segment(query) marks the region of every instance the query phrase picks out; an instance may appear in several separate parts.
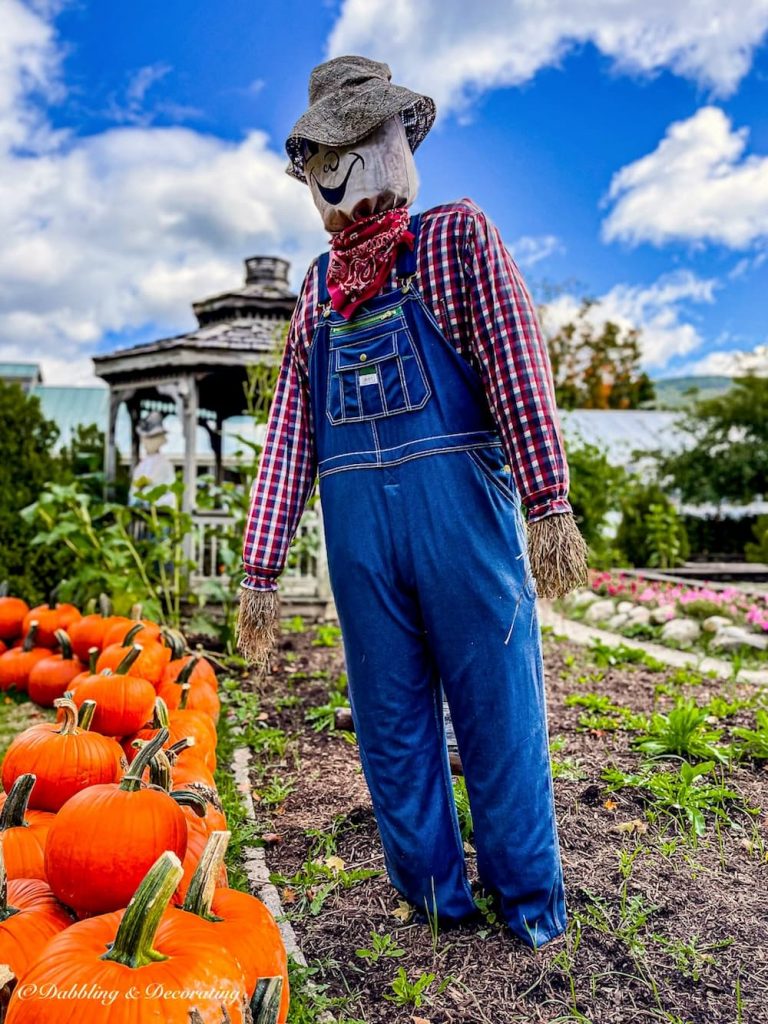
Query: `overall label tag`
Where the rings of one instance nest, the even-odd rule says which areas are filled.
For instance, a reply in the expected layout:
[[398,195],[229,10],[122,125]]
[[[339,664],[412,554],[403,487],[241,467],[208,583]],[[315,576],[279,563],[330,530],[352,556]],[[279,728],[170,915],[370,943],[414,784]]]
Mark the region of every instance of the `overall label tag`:
[[378,383],[378,372],[375,366],[358,371],[359,382],[360,386],[369,385]]

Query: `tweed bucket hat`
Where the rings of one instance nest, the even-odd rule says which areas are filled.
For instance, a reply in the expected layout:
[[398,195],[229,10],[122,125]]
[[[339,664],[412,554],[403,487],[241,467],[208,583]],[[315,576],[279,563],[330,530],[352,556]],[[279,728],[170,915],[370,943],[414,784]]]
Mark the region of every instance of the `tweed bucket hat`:
[[286,142],[286,149],[290,162],[286,170],[288,174],[305,183],[303,147],[304,140],[328,146],[349,146],[363,139],[389,118],[399,114],[403,122],[411,151],[415,151],[433,125],[436,111],[434,101],[405,87],[392,84],[390,68],[387,64],[359,56],[341,56],[319,65],[311,73],[309,87],[309,108],[295,124]]

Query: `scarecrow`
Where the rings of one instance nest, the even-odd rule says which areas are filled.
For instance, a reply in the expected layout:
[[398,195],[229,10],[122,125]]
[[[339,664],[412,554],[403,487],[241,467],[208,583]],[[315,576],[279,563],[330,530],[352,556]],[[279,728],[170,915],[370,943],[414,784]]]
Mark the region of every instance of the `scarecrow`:
[[585,578],[585,548],[567,499],[568,475],[555,410],[550,365],[531,299],[493,224],[467,199],[410,216],[418,181],[412,154],[434,123],[433,100],[392,83],[387,64],[345,55],[312,70],[308,108],[287,139],[288,173],[307,185],[331,239],[329,250],[314,261],[305,277],[288,335],[245,534],[238,644],[248,658],[263,665],[276,637],[278,579],[304,508],[318,476],[330,577],[344,642],[352,714],[390,881],[408,902],[447,925],[476,917],[453,796],[443,719],[443,696],[449,704],[473,815],[479,879],[511,929],[528,945],[540,946],[565,930],[565,906],[551,780],[536,595],[562,595]]

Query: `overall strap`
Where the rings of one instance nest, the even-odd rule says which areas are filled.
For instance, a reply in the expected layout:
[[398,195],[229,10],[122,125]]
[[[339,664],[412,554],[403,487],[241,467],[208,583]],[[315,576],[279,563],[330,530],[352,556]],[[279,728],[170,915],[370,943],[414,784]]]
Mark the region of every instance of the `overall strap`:
[[411,216],[410,220],[409,229],[414,236],[413,251],[406,246],[402,246],[398,254],[396,265],[397,271],[397,275],[400,280],[409,278],[416,273],[418,240],[421,216],[421,214]]
[[326,251],[319,256],[317,261],[318,269],[318,305],[326,305],[330,300],[330,296],[327,285],[327,275],[330,258],[330,251]]

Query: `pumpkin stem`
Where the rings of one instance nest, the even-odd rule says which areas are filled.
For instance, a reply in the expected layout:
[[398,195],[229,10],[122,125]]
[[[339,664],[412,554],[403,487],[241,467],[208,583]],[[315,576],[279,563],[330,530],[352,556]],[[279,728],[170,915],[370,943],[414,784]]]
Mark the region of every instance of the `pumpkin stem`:
[[179,673],[177,677],[176,682],[180,685],[190,682],[190,678],[200,659],[200,654],[195,654],[190,656],[188,660]]
[[75,734],[78,726],[78,709],[73,700],[65,695],[65,696],[54,700],[54,707],[63,711],[64,717],[61,727],[58,731],[58,735],[71,735]]
[[171,763],[167,755],[165,750],[161,749],[155,753],[149,763],[149,780],[151,785],[157,786],[167,792],[169,792],[171,787]]
[[166,851],[157,859],[140,884],[123,915],[114,940],[108,952],[102,955],[100,959],[119,963],[131,968],[137,968],[168,958],[154,949],[152,945],[159,925],[178,883],[183,876],[183,870],[179,859],[172,851]]
[[0,597],[7,597],[9,590],[9,585],[7,580],[3,580],[0,584]]
[[100,593],[98,601],[100,613],[103,618],[108,618],[111,614],[111,602],[108,596],[104,592]]
[[164,728],[169,729],[170,724],[169,719],[169,714],[167,706],[164,700],[159,696],[155,699],[152,725],[156,728]]
[[142,615],[143,607],[141,603],[136,603],[132,606],[129,618],[130,617],[133,620],[137,621],[141,619]]
[[144,627],[143,623],[137,622],[126,634],[123,640],[122,645],[123,647],[127,647],[131,645],[138,634]]
[[0,923],[18,912],[18,909],[8,905],[8,889],[7,885],[8,881],[3,848],[4,836],[0,832]]
[[173,629],[169,627],[162,627],[161,634],[166,644],[171,650],[172,660],[177,660],[183,657],[186,644],[183,634],[178,630]]
[[85,700],[79,709],[78,724],[79,728],[83,731],[89,731],[96,708],[97,702],[93,700]]
[[127,674],[129,669],[139,656],[144,648],[139,644],[134,644],[116,668],[115,670],[115,674]]
[[10,828],[27,826],[24,820],[30,795],[36,781],[36,775],[29,772],[18,777],[15,781],[0,812],[0,833]]
[[59,581],[49,592],[47,602],[47,607],[50,609],[55,610],[58,600],[58,591],[61,585]]
[[186,708],[189,695],[191,688],[189,682],[182,683],[182,690],[180,699],[179,704],[179,710],[185,710]]
[[154,756],[163,746],[169,737],[169,729],[161,728],[154,737],[143,745],[131,763],[129,770],[123,777],[120,784],[121,789],[127,791],[135,791],[141,788],[143,772]]
[[184,789],[172,790],[169,794],[179,805],[191,807],[197,817],[204,818],[207,812],[206,801],[200,794],[192,790]]
[[267,977],[259,978],[250,1003],[253,1024],[276,1024],[280,1018],[280,1006],[284,981],[282,976]]
[[100,652],[98,646],[93,646],[88,649],[89,669],[90,674],[96,674],[97,661]]
[[62,659],[65,660],[72,660],[73,654],[71,641],[67,633],[62,629],[56,629],[54,634],[59,645]]
[[213,831],[208,838],[200,859],[189,885],[182,909],[209,921],[222,920],[212,914],[212,903],[221,867],[223,863],[231,832],[227,831]]
[[165,751],[173,766],[179,754],[185,750],[193,747],[196,741],[194,736],[188,736],[180,739],[175,742]]
[[30,621],[30,626],[23,643],[22,650],[25,652],[29,652],[35,646],[35,642],[39,625],[37,620]]

